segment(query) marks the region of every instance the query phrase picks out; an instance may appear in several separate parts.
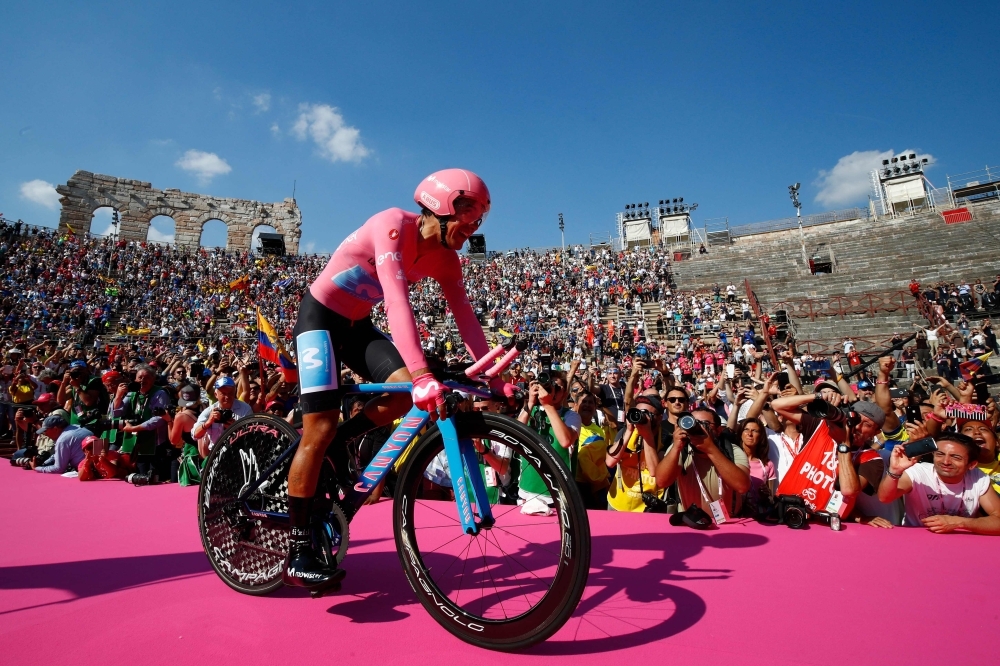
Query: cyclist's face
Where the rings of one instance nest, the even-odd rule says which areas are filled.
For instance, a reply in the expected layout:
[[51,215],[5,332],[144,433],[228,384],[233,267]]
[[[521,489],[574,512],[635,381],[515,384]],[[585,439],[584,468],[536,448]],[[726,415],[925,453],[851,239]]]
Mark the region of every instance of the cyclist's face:
[[461,247],[469,237],[478,230],[486,213],[485,207],[478,201],[467,198],[459,198],[454,201],[455,212],[448,225],[449,247],[456,248]]

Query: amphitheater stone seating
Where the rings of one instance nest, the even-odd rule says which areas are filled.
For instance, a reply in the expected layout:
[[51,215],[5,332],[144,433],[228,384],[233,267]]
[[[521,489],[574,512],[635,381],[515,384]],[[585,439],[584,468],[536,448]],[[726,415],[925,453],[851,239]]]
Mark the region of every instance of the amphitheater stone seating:
[[[801,236],[798,229],[739,237],[728,247],[713,247],[710,253],[672,264],[672,272],[680,290],[708,289],[715,283],[724,284],[737,277],[747,277],[764,308],[771,310],[780,307],[780,302],[807,299],[827,299],[838,295],[883,294],[906,290],[912,277],[926,285],[934,282],[993,278],[1000,270],[1000,254],[996,253],[1000,236],[1000,204],[986,204],[973,208],[974,221],[947,226],[937,212],[896,219],[863,219],[806,227]],[[798,338],[829,339],[853,336],[885,337],[908,327],[910,322],[923,322],[919,313],[904,313],[847,316],[796,320]],[[821,246],[833,250],[834,273],[810,275],[802,253],[802,236],[808,255]]]

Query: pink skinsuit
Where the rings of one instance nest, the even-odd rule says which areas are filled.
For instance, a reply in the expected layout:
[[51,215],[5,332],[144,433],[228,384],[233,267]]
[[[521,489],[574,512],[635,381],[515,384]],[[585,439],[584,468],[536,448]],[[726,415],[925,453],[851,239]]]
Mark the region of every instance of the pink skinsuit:
[[456,252],[443,247],[417,260],[418,215],[395,207],[375,215],[341,243],[320,275],[310,288],[311,294],[322,304],[340,315],[355,321],[367,317],[378,302],[384,300],[393,341],[410,372],[427,366],[409,299],[408,285],[429,276],[439,283],[446,299],[452,310],[460,333],[474,360],[489,352],[487,341],[465,291],[459,258]]

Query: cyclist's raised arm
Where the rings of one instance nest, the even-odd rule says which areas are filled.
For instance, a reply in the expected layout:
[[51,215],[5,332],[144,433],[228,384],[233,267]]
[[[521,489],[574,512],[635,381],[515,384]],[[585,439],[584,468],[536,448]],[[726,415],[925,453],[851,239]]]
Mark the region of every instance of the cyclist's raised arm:
[[460,262],[456,254],[451,254],[442,264],[442,268],[438,275],[434,278],[440,285],[446,300],[453,312],[458,329],[466,346],[473,358],[477,360],[489,351],[489,346],[482,328],[469,301],[463,280]]

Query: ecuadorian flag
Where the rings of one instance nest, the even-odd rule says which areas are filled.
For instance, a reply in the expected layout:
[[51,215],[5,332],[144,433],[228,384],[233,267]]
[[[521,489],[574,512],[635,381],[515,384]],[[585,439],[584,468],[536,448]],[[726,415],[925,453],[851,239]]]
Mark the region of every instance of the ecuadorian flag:
[[286,382],[298,382],[296,365],[288,354],[280,340],[274,328],[262,314],[258,307],[257,314],[258,338],[258,354],[260,358],[276,364],[279,368]]

